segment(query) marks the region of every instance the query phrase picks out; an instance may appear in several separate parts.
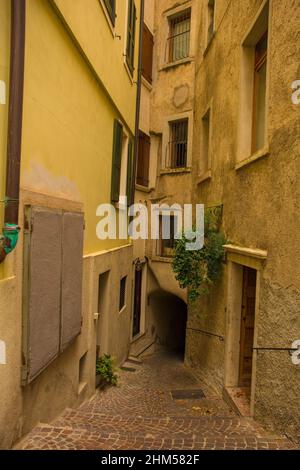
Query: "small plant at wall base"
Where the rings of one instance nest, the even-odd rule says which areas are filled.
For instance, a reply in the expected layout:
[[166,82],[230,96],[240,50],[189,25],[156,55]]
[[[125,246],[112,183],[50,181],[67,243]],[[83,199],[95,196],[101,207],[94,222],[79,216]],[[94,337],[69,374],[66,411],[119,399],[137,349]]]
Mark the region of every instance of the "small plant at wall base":
[[202,295],[207,295],[211,286],[217,281],[220,275],[224,258],[224,250],[223,246],[227,243],[224,234],[219,231],[219,223],[216,222],[215,214],[208,212],[205,216],[205,239],[203,248],[201,250],[191,251],[186,250],[187,239],[184,235],[182,239],[176,241],[172,267],[181,288],[187,288],[189,300],[193,302]]
[[97,359],[96,366],[96,376],[100,378],[100,380],[109,385],[117,385],[118,379],[118,377],[115,372],[115,368],[113,362],[113,360],[110,355],[104,354],[103,356]]

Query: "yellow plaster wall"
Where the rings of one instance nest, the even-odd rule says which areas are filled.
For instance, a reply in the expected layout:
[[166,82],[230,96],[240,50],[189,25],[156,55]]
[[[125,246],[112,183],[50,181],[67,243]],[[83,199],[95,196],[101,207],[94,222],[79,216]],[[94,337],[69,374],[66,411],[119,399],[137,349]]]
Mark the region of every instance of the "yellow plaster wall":
[[[119,246],[128,242],[110,241],[99,241],[96,236],[96,227],[98,220],[96,212],[98,204],[110,202],[110,194],[113,129],[114,118],[119,117],[119,113],[79,52],[55,10],[44,0],[31,0],[27,5],[25,80],[21,184],[22,188],[83,203],[86,221],[85,246],[85,254]],[[112,93],[123,95],[123,113],[128,119],[128,126],[133,129],[135,110],[135,86],[130,84],[124,65],[121,50],[116,51],[113,45],[105,42],[112,35],[101,7],[93,0],[89,0],[90,9],[83,9],[81,1],[72,2],[74,10],[71,16],[71,2],[65,1],[59,3],[70,23],[80,38],[86,33],[88,37],[81,39],[99,71],[108,81],[108,75],[118,86],[112,86]],[[115,63],[113,69],[107,66],[114,61],[108,59],[119,54],[122,67],[120,71]],[[104,47],[97,48],[97,28],[99,28],[99,42],[104,41]],[[125,20],[125,12],[119,12],[117,21]],[[98,50],[98,55],[93,56],[93,49]],[[82,16],[83,12],[87,15],[83,20]]]

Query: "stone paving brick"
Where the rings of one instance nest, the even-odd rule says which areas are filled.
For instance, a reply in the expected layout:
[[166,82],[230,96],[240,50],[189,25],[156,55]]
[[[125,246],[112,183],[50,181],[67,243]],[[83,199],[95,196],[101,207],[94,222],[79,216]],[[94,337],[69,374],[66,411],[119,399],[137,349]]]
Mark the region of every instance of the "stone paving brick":
[[[223,400],[216,396],[208,386],[199,382],[188,368],[176,358],[167,354],[160,354],[148,359],[133,372],[122,371],[120,375],[119,386],[96,392],[94,396],[77,410],[68,409],[50,425],[39,425],[21,442],[15,447],[19,449],[32,449],[55,450],[59,449],[78,450],[161,450],[235,450],[292,449],[293,445],[288,439],[271,435],[252,419],[238,417],[231,411]],[[200,388],[203,390],[206,396],[203,400],[172,400],[171,390],[191,390]]]

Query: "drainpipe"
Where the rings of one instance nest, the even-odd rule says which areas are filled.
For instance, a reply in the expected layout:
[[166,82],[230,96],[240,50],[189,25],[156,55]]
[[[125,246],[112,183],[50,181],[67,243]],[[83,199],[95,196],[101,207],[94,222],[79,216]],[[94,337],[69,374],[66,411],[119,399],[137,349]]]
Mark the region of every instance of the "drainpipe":
[[144,13],[144,0],[141,0],[140,13],[140,24],[139,47],[138,69],[137,88],[136,112],[135,123],[135,131],[134,154],[134,163],[133,176],[134,174],[133,180],[132,201],[130,201],[130,205],[134,203],[134,199],[136,178],[137,165],[138,153],[138,140],[139,130],[140,112],[141,96],[142,74],[142,62],[143,40],[143,35]]
[[20,174],[22,128],[23,102],[24,72],[25,42],[25,20],[26,0],[11,0],[11,36],[10,69],[9,102],[8,125],[7,160],[6,181],[5,213],[3,233],[0,237],[0,264],[15,247],[17,243],[20,229],[18,226],[19,210]]

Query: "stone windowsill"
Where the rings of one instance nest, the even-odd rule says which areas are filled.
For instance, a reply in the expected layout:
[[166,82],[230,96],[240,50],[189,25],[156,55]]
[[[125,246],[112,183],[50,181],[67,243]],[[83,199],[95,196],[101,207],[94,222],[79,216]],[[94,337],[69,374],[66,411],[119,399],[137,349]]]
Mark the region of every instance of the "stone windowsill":
[[176,174],[191,173],[191,168],[187,168],[188,167],[184,168],[173,168],[175,169],[169,168],[163,169],[160,171],[160,175],[171,175]]
[[137,191],[146,192],[144,193],[149,193],[155,188],[146,187],[142,185],[136,184],[135,187]]
[[237,171],[244,167],[249,165],[255,162],[260,159],[268,157],[270,154],[269,148],[267,147],[263,149],[258,151],[249,157],[245,159],[242,160],[235,165],[235,170]]
[[149,92],[151,92],[153,88],[152,84],[143,76],[142,77],[142,83]]
[[204,182],[208,181],[212,179],[212,172],[213,171],[209,170],[208,171],[200,175],[198,178],[197,184],[199,185]]
[[170,264],[173,262],[173,258],[172,257],[168,257],[156,256],[158,255],[151,257],[151,262],[160,262]]
[[159,71],[166,71],[170,69],[178,67],[178,66],[188,64],[194,61],[194,58],[190,57],[186,57],[188,58],[181,59],[173,62],[167,63],[164,65],[162,67]]

